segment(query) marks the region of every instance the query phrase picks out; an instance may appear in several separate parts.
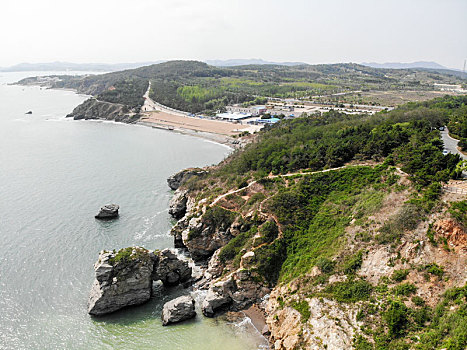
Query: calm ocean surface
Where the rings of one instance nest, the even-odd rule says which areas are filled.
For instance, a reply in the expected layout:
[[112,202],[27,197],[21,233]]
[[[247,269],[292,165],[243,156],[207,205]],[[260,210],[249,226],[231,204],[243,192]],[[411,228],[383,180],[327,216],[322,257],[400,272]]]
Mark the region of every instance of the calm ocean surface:
[[[23,77],[38,74],[30,73],[0,73],[0,349],[217,349],[228,350],[265,348],[265,341],[252,328],[248,320],[236,323],[204,318],[199,311],[195,320],[175,326],[161,327],[160,314],[164,302],[187,291],[177,288],[159,292],[146,304],[97,319],[91,318],[86,312],[87,297],[94,277],[93,265],[101,249],[115,249],[137,244],[153,250],[174,246],[169,232],[172,223],[167,211],[171,194],[165,179],[173,173],[190,166],[203,166],[217,163],[229,153],[229,148],[197,138],[150,128],[112,123],[67,120],[63,117],[86,98],[72,92],[6,85]],[[121,218],[111,222],[98,222],[94,218],[99,206],[113,201],[121,206]],[[33,115],[24,115],[29,110],[33,110]]]

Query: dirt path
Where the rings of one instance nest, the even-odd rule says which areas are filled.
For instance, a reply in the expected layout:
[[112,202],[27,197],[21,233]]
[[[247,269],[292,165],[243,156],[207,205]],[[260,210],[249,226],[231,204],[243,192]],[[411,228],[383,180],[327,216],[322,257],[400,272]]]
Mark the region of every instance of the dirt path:
[[[283,174],[275,175],[271,175],[271,173],[268,177],[269,179],[282,177],[290,177],[298,175],[310,175],[319,173],[323,173],[331,171],[338,170],[348,167],[355,166],[353,165],[347,165],[339,167],[333,168],[332,168],[319,171],[307,172],[298,172]],[[234,194],[242,191],[250,187],[254,184],[258,182],[258,180],[255,180],[251,182],[246,186],[236,190],[233,190],[217,197],[211,204],[211,206],[214,206],[217,202],[226,197],[232,194]]]

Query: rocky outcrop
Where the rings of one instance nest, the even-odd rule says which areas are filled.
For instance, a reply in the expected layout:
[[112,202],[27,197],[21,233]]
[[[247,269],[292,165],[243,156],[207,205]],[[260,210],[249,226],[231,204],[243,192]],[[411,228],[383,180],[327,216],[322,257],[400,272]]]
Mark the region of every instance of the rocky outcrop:
[[204,260],[210,257],[215,251],[228,243],[233,236],[230,233],[230,223],[228,222],[221,223],[218,225],[213,225],[205,220],[203,216],[192,218],[189,221],[188,227],[182,231],[182,238],[184,246],[187,248],[194,260]]
[[[281,287],[276,287],[270,296],[266,309],[268,316],[266,320],[271,336],[271,343],[274,344],[274,349],[289,350],[298,349],[330,349],[334,350],[347,349],[351,349],[353,340],[355,334],[359,333],[361,324],[356,320],[356,316],[360,308],[358,304],[342,304],[335,301],[324,298],[305,298],[310,314],[307,320],[302,319],[301,313],[291,306],[283,305],[284,296],[291,294],[288,290],[291,286],[283,286]],[[296,294],[290,298],[299,298]],[[277,302],[280,297],[281,302]]]
[[65,117],[77,120],[88,120],[92,119],[107,120],[112,120],[125,123],[133,123],[139,120],[139,115],[135,114],[129,113],[127,107],[121,104],[99,101],[94,98],[90,98],[79,105],[69,114]]
[[119,216],[119,206],[116,204],[108,204],[101,207],[99,213],[95,215],[95,218],[100,219],[110,219],[115,218]]
[[209,173],[205,170],[197,168],[189,168],[191,169],[186,169],[179,172],[171,176],[167,179],[167,182],[169,186],[172,190],[176,190],[184,183],[189,179],[194,176],[201,176],[206,174]]
[[160,280],[166,285],[172,285],[189,280],[191,276],[191,269],[186,261],[181,261],[168,249],[155,253],[140,247],[130,247],[122,249],[117,252],[101,252],[98,260],[94,266],[96,278],[91,289],[88,304],[88,313],[97,316],[113,312],[128,306],[142,304],[150,299],[152,292],[152,280]]
[[156,257],[156,262],[153,277],[154,280],[161,280],[164,284],[169,286],[176,285],[180,283],[184,283],[190,279],[192,274],[192,268],[188,266],[188,263],[179,259],[170,249],[163,249]]
[[195,307],[195,303],[194,299],[190,296],[182,296],[168,302],[164,304],[161,317],[163,325],[165,326],[171,323],[177,323],[186,320],[190,319],[196,316]]
[[236,311],[244,310],[253,304],[258,302],[271,290],[258,281],[258,275],[243,269],[239,269],[220,281],[212,283],[202,304],[202,311],[205,316],[212,317],[219,311],[228,308],[229,310]]
[[187,202],[188,198],[186,190],[183,190],[177,189],[169,203],[169,214],[176,219],[180,219],[181,218],[186,214],[187,208]]
[[451,248],[462,250],[467,252],[467,235],[462,226],[458,224],[455,220],[449,219],[445,219],[443,220],[439,220],[433,224],[433,228],[437,234],[447,240],[447,242]]
[[155,257],[153,253],[143,248],[135,247],[121,250],[117,253],[102,251],[99,256],[98,260],[94,266],[96,279],[93,284],[90,294],[88,304],[88,313],[97,316],[113,312],[127,306],[142,304],[151,298],[152,284],[152,277],[154,266]]
[[225,308],[233,302],[231,296],[237,288],[233,279],[229,279],[225,281],[219,282],[214,285],[209,289],[205,298],[202,304],[202,311],[205,316],[209,317],[213,317],[217,311]]

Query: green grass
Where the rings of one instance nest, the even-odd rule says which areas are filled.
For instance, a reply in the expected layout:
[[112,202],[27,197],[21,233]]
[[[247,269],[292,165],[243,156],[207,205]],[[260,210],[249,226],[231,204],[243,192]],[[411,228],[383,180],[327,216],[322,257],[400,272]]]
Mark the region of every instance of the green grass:
[[115,265],[121,263],[127,263],[131,261],[140,260],[147,262],[150,258],[148,254],[150,252],[146,249],[142,248],[130,247],[126,247],[128,248],[123,248],[118,251],[114,257],[109,259],[109,265]]

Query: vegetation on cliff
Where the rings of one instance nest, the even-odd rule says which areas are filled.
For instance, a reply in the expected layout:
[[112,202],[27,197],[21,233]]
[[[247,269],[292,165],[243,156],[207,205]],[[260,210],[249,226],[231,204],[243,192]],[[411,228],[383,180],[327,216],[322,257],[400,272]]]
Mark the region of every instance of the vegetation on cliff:
[[[328,300],[338,304],[353,305],[355,326],[352,331],[355,349],[423,349],[434,348],[463,349],[467,344],[465,329],[465,276],[455,267],[466,242],[465,228],[467,213],[466,201],[454,202],[439,201],[442,195],[441,184],[459,176],[459,157],[453,154],[443,155],[439,127],[465,115],[467,96],[446,97],[423,103],[412,103],[390,112],[383,112],[372,116],[331,113],[283,121],[259,134],[255,142],[238,151],[203,177],[191,179],[184,185],[196,199],[206,199],[208,217],[215,213],[229,218],[229,222],[245,222],[247,229],[233,233],[230,242],[220,249],[219,260],[224,267],[224,274],[247,267],[253,281],[271,286],[284,286],[274,310],[295,309],[301,314],[300,336],[293,341],[300,342],[321,341],[309,336],[314,311],[310,306],[313,300]],[[246,266],[243,262],[246,252],[254,252]],[[441,220],[447,220],[452,226],[440,227]],[[227,196],[216,197],[229,190],[233,192]],[[283,322],[280,316],[270,322]]]

